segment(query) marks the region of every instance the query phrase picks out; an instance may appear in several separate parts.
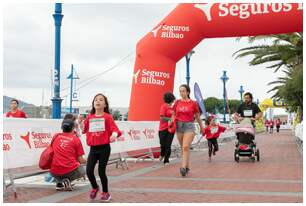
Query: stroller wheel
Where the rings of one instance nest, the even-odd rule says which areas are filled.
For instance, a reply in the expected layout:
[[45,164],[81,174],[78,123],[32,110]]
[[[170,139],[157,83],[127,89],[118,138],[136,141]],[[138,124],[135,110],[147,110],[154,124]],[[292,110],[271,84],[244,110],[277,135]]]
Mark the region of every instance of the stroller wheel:
[[258,161],[260,161],[260,153],[258,148],[256,151],[257,162]]
[[235,150],[234,154],[234,158],[237,163],[239,162],[239,155],[237,150]]

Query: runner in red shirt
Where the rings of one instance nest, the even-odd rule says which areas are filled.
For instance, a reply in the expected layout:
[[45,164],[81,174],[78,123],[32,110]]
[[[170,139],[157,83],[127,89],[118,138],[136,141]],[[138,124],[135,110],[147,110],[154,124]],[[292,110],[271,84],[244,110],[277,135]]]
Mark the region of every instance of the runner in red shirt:
[[198,106],[196,102],[190,99],[190,87],[187,85],[181,85],[179,88],[181,99],[177,100],[173,106],[174,112],[172,119],[172,121],[176,121],[176,127],[177,137],[179,142],[182,149],[182,157],[183,155],[182,164],[180,170],[181,175],[184,177],[190,170],[189,155],[190,151],[190,146],[195,136],[195,129],[194,120],[196,119],[200,126],[202,133],[203,129],[202,122],[200,118],[200,111]]
[[19,102],[17,101],[19,100],[13,99],[10,102],[10,106],[11,112],[10,110],[7,114],[6,112],[6,117],[19,118],[27,118],[25,113],[21,110],[18,109]]
[[164,99],[164,103],[162,105],[160,109],[160,116],[159,135],[161,152],[160,153],[160,161],[164,160],[164,165],[170,164],[169,163],[169,158],[171,154],[171,145],[173,140],[174,134],[175,131],[170,131],[169,126],[169,122],[171,119],[171,117],[174,112],[171,106],[175,99],[175,97],[171,92],[167,92],[166,94],[165,92],[163,99]]
[[281,121],[279,117],[276,121],[275,119],[276,130],[277,128],[277,133],[279,133],[279,128],[280,130]]
[[86,139],[87,143],[90,147],[90,151],[87,160],[87,164],[86,171],[87,175],[92,187],[90,194],[90,198],[94,199],[99,191],[99,187],[96,181],[94,173],[94,168],[98,160],[99,164],[98,170],[100,178],[102,185],[103,192],[101,195],[101,201],[110,201],[111,197],[108,191],[108,180],[106,174],[106,168],[109,157],[111,152],[110,143],[114,141],[117,137],[121,136],[121,133],[114,121],[112,117],[109,113],[109,106],[108,102],[107,97],[102,94],[97,94],[94,98],[92,102],[92,106],[91,113],[87,117],[84,122],[85,123],[81,122],[81,127],[83,127],[83,131],[86,135]]
[[274,123],[273,119],[272,118],[269,122],[270,129],[270,133],[273,133]]
[[217,120],[214,116],[210,116],[207,121],[206,124],[207,125],[203,132],[208,142],[209,152],[208,150],[209,156],[209,161],[211,161],[211,156],[212,154],[215,155],[215,152],[218,151],[218,145],[217,138],[219,138],[222,132],[223,133],[226,129],[226,128],[216,123],[217,121],[215,120]]
[[72,120],[75,124],[74,130],[74,134],[78,137],[80,138],[81,136],[82,131],[81,133],[80,128],[80,127],[77,121],[75,120],[77,120],[77,116],[76,116],[73,114],[69,113],[65,115],[63,119],[65,120],[68,119]]
[[55,134],[52,141],[52,146],[54,154],[51,166],[50,172],[55,179],[57,183],[56,188],[57,190],[61,190],[65,189],[68,190],[72,190],[71,181],[75,180],[85,176],[85,171],[83,167],[79,163],[86,163],[86,160],[83,158],[84,152],[82,144],[79,138],[75,135],[74,130],[75,125],[74,121],[68,119],[64,119],[62,123],[62,127],[63,133]]

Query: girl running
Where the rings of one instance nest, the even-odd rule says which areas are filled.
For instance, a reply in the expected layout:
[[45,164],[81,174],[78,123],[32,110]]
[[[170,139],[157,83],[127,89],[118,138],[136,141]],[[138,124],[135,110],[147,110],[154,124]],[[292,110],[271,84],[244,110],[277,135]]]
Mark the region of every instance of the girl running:
[[226,128],[217,123],[217,119],[213,116],[211,116],[207,119],[206,124],[206,128],[204,129],[203,136],[205,136],[208,142],[208,146],[209,148],[208,152],[209,156],[209,162],[211,162],[211,157],[212,153],[214,156],[215,154],[218,150],[218,145],[217,138],[219,138],[220,134],[224,132],[226,129]]
[[84,123],[82,122],[83,131],[86,135],[86,139],[87,143],[90,147],[90,151],[87,160],[86,171],[87,175],[92,187],[90,194],[90,198],[94,199],[99,191],[99,187],[96,181],[94,173],[94,168],[99,160],[98,172],[102,185],[102,189],[101,200],[106,202],[110,201],[111,197],[108,191],[108,180],[106,174],[106,168],[109,158],[111,151],[110,143],[114,141],[118,137],[122,134],[121,133],[114,121],[112,117],[109,113],[109,106],[108,101],[106,96],[102,94],[97,94],[94,98],[92,102],[92,108],[90,113],[85,120]]

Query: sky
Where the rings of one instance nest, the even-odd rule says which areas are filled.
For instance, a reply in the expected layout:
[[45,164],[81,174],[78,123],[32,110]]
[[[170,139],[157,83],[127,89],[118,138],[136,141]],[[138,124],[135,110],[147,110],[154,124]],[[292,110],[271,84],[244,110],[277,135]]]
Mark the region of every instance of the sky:
[[[169,13],[175,8],[177,4],[99,4],[95,3],[89,4],[79,4],[67,3],[62,6],[64,17],[62,23],[61,44],[61,95],[63,99],[62,106],[69,106],[68,94],[70,82],[67,78],[73,64],[80,79],[76,81],[76,89],[83,85],[77,92],[79,101],[74,103],[77,106],[89,106],[94,95],[101,92],[108,96],[111,107],[129,107],[136,43],[149,32]],[[3,43],[4,63],[3,76],[3,94],[12,97],[37,105],[51,105],[52,94],[51,70],[54,66],[54,21],[52,15],[54,11],[54,4],[42,3],[29,3],[25,4],[10,4],[4,5]],[[191,85],[198,82],[204,98],[213,97],[222,98],[223,87],[221,79],[222,71],[226,69],[229,80],[226,85],[229,99],[240,99],[239,89],[242,84],[244,90],[252,92],[255,99],[263,100],[272,96],[272,93],[266,93],[273,87],[266,85],[281,75],[265,68],[266,65],[254,66],[249,66],[250,57],[236,59],[231,55],[238,50],[252,45],[244,37],[239,41],[235,38],[217,38],[213,39],[205,39],[194,48],[195,52],[191,58],[190,66],[191,72]],[[186,63],[184,58],[177,63],[175,78],[174,93],[178,98],[179,94],[178,89],[179,85],[185,83]],[[98,74],[111,68],[122,61],[122,62],[112,70],[102,75]],[[85,79],[96,77],[95,80],[84,83]]]

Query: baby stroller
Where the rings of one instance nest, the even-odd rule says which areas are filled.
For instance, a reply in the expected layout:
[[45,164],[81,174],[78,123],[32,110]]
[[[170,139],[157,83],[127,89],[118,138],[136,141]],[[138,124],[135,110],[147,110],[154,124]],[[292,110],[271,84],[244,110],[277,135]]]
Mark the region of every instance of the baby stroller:
[[244,156],[248,157],[255,162],[255,157],[256,157],[258,162],[260,160],[260,156],[259,149],[256,149],[256,144],[254,140],[255,138],[255,129],[252,124],[250,119],[248,118],[244,118],[241,122],[234,127],[237,138],[236,146],[234,154],[234,158],[236,162],[239,162],[239,158],[240,156]]

